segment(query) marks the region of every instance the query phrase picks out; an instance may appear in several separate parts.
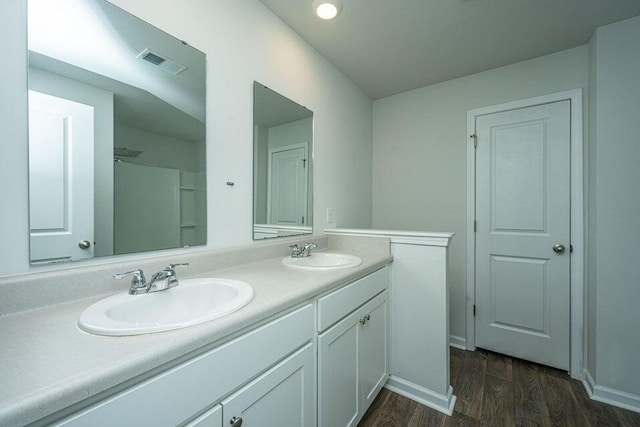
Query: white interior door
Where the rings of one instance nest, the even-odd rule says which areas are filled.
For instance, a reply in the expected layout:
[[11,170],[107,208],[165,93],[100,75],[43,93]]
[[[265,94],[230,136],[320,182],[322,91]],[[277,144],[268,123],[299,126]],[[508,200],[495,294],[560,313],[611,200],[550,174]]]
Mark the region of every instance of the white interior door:
[[570,100],[557,102],[476,117],[476,222],[476,346],[566,370],[569,370],[570,346]]
[[269,152],[268,220],[268,224],[287,225],[305,225],[307,221],[306,215],[307,203],[307,144],[302,144],[294,146],[284,147],[274,149]]
[[94,107],[30,90],[29,95],[29,190],[30,212],[30,258],[32,262],[50,262],[93,257],[94,223]]

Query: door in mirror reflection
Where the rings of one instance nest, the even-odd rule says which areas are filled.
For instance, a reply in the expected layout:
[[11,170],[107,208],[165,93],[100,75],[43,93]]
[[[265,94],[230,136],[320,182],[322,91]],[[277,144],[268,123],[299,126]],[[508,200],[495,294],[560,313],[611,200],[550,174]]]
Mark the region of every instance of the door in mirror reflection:
[[29,90],[29,185],[31,258],[33,262],[58,262],[73,259],[93,258],[93,203],[94,195],[93,180],[94,114],[93,107],[66,99]]
[[254,82],[254,195],[253,236],[254,240],[311,233],[313,221],[312,215],[313,147],[313,112],[265,86]]
[[35,263],[57,262],[206,244],[206,145],[205,54],[104,0],[28,0],[29,87],[30,262]]
[[306,167],[308,155],[307,143],[296,145],[285,146],[269,150],[268,192],[267,196],[268,208],[268,224],[291,226],[305,226],[307,217],[307,176],[308,168]]

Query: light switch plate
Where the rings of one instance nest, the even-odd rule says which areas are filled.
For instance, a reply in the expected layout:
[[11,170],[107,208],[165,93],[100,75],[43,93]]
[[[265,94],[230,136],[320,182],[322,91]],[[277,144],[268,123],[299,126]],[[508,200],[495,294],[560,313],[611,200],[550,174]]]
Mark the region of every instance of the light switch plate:
[[326,211],[326,223],[329,224],[335,224],[335,208],[328,207]]

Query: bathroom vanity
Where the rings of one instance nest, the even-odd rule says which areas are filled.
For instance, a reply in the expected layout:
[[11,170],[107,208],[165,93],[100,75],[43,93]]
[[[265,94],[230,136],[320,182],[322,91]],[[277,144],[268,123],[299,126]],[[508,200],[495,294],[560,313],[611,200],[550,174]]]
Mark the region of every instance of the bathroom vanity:
[[[208,426],[237,425],[252,426],[279,425],[285,417],[288,425],[315,426],[316,414],[316,340],[318,344],[317,360],[320,367],[320,426],[356,425],[388,376],[387,335],[387,290],[389,278],[388,266],[383,268],[320,298],[311,300],[227,342],[175,366],[54,424],[59,426],[168,425]],[[317,330],[328,330],[317,337]]]
[[[392,239],[385,236],[335,236],[311,239],[321,252],[341,252],[359,256],[363,262],[355,267],[322,271],[312,271],[283,264],[290,241],[219,251],[207,251],[170,259],[174,262],[190,262],[189,273],[181,277],[219,277],[244,281],[254,288],[255,298],[243,308],[220,319],[187,328],[152,334],[116,337],[92,335],[77,328],[78,316],[89,306],[105,296],[97,296],[0,316],[0,369],[3,387],[0,391],[0,425],[36,425],[95,426],[105,425],[179,425],[202,426],[241,425],[356,426],[382,387],[388,385],[395,370],[390,358],[391,343],[407,345],[391,335],[394,320],[390,296],[394,292],[395,260],[391,253]],[[118,286],[121,293],[127,285],[109,278],[111,273],[139,267],[154,270],[168,261],[162,258],[46,273],[12,280],[0,278],[0,292],[16,305],[27,297],[9,293],[21,286],[24,293],[47,298],[50,287],[63,282],[75,286]],[[439,346],[446,336],[446,317],[436,328],[439,336],[424,335],[420,341],[444,354],[427,353],[419,355],[420,374],[434,370],[448,382],[448,348],[442,352]],[[444,275],[421,278],[422,286],[446,294]],[[411,369],[406,360],[394,360],[405,364],[402,377],[395,375],[394,385],[412,382]],[[416,388],[425,389],[430,384],[416,377]],[[436,306],[447,302],[434,300],[434,312],[442,317]],[[89,284],[86,277],[93,277],[97,283]]]

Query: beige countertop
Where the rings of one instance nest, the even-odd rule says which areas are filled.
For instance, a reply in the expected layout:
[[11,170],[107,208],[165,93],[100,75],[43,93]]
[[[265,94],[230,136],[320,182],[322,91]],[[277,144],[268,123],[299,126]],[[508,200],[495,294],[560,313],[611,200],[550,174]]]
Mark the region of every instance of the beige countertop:
[[391,262],[391,255],[356,248],[345,252],[360,256],[364,262],[358,267],[339,270],[309,271],[283,266],[280,257],[198,275],[200,277],[220,277],[245,281],[254,288],[255,297],[247,306],[225,317],[196,326],[161,333],[122,337],[97,336],[82,332],[77,325],[77,320],[82,310],[103,297],[95,297],[7,315],[0,317],[0,426],[25,425],[98,395],[106,397],[118,385],[162,366],[169,366],[184,355],[205,351],[224,339],[287,309],[374,271]]

